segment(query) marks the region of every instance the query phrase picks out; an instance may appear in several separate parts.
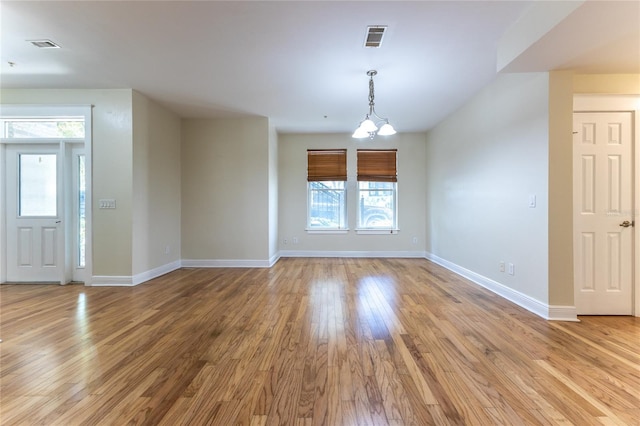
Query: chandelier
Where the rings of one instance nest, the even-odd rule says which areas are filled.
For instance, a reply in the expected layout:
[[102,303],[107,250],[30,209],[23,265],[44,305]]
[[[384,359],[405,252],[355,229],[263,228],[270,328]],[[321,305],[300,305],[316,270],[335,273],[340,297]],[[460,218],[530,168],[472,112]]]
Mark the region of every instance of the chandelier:
[[377,74],[377,70],[369,70],[366,74],[370,77],[369,84],[369,111],[364,120],[360,122],[359,127],[354,132],[352,136],[354,138],[364,138],[368,137],[372,139],[377,135],[387,136],[395,134],[396,130],[389,123],[389,119],[378,116],[375,110],[374,96],[374,86],[373,77]]

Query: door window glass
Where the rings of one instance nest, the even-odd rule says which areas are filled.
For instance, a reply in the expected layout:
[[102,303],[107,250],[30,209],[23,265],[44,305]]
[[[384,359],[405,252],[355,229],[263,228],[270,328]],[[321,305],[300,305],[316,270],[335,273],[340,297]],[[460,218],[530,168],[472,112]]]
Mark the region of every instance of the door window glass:
[[57,154],[19,154],[19,216],[42,217],[53,216],[57,216]]

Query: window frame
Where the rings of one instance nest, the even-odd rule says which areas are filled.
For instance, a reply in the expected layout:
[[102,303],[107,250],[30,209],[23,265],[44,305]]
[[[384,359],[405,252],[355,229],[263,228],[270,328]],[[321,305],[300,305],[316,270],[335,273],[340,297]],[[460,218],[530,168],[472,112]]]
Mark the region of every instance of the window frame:
[[[356,230],[360,233],[365,233],[364,230],[367,233],[383,233],[385,234],[394,233],[399,230],[397,225],[398,221],[397,194],[397,182],[362,181],[357,182],[357,195],[358,199],[357,214],[357,226]],[[366,192],[369,193],[374,191],[387,192],[391,193],[392,206],[390,208],[392,215],[390,226],[366,226],[366,224],[362,223],[363,215],[363,203],[360,201],[363,200],[362,194]],[[377,188],[362,189],[360,183],[380,183],[391,184],[391,187],[383,189]]]
[[[307,149],[307,203],[306,226],[305,230],[310,233],[344,233],[348,231],[348,200],[347,167],[347,149]],[[314,210],[313,202],[318,199],[317,194],[322,194],[323,192],[330,193],[328,192],[338,193],[338,213],[337,226],[328,226],[314,225],[312,222],[312,214]],[[318,183],[326,187],[317,189]]]
[[[397,149],[357,149],[357,156],[358,172],[356,185],[357,205],[357,223],[356,232],[360,234],[393,234],[399,232],[398,223],[398,201],[397,178]],[[368,226],[363,222],[364,212],[363,194],[372,192],[373,191],[382,191],[391,193],[391,225],[377,226]],[[361,188],[361,183],[373,184],[378,183],[387,185],[391,184],[389,188],[377,189],[379,188]]]

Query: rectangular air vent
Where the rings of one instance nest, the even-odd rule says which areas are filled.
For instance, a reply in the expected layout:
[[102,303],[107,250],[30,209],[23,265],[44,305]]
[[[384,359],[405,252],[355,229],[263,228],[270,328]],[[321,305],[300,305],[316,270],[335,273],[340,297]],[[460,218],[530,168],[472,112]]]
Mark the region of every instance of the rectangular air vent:
[[60,46],[50,40],[28,40],[31,44],[39,48],[60,48]]
[[371,48],[378,48],[381,46],[384,35],[387,28],[386,26],[368,26],[365,39],[364,47]]

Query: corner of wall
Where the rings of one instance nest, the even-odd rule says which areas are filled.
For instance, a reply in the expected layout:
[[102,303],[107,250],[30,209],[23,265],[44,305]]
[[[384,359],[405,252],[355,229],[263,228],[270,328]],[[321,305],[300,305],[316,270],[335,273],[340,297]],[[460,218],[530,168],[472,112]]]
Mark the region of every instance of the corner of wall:
[[549,279],[549,305],[570,305],[574,304],[573,279],[573,159],[572,135],[573,111],[573,74],[569,71],[550,72],[549,79],[549,159],[548,163],[549,201],[548,213]]

